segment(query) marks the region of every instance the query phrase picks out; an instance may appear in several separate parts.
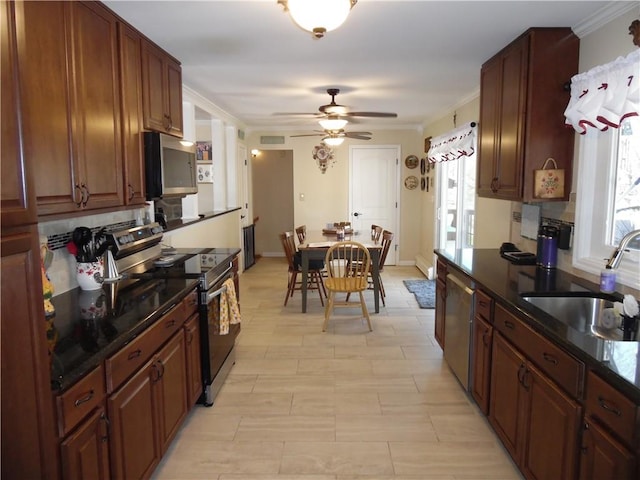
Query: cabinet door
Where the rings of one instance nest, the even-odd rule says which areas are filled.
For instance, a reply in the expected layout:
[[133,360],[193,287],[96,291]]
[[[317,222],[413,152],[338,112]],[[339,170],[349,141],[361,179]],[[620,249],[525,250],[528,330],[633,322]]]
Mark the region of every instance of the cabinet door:
[[582,452],[580,464],[580,480],[594,480],[607,479],[628,480],[637,479],[635,456],[609,435],[588,417],[584,427],[582,441]]
[[186,323],[184,328],[185,334],[186,356],[187,378],[188,404],[189,408],[194,405],[202,393],[203,387],[201,368],[200,330],[199,325],[199,314],[195,313]]
[[161,370],[160,380],[155,387],[158,391],[156,393],[158,410],[160,421],[160,432],[161,451],[164,453],[177,432],[188,412],[187,401],[187,386],[185,340],[184,335],[181,331],[173,337],[157,355],[157,361]]
[[182,78],[181,65],[171,59],[167,58],[166,61],[167,88],[167,105],[170,123],[169,134],[182,137],[183,133],[183,117],[182,94]]
[[111,424],[111,443],[110,448],[112,473],[114,478],[148,478],[160,461],[161,455],[159,436],[159,424],[157,400],[154,394],[154,384],[160,380],[160,372],[154,358],[146,364],[126,383],[115,393],[108,398],[108,413]]
[[77,429],[62,442],[61,447],[63,478],[68,479],[85,479],[106,480],[110,479],[109,458],[109,441],[108,422],[104,408],[101,407],[82,423]]
[[137,32],[122,23],[118,23],[120,59],[122,118],[123,164],[124,170],[125,204],[132,205],[145,203],[144,162],[142,135],[142,90],[141,67],[141,37]]
[[444,339],[445,317],[446,313],[445,309],[446,299],[446,282],[441,281],[439,277],[436,281],[436,290],[435,323],[435,330],[434,335],[436,340],[444,351]]
[[165,76],[164,57],[164,53],[146,40],[142,40],[142,70],[143,92],[143,108],[144,128],[150,130],[164,132],[168,132],[168,115],[165,105],[165,92],[167,88],[167,80]]
[[51,400],[50,367],[46,338],[37,226],[34,225],[9,235],[3,232],[0,250],[2,257],[0,264],[0,275],[3,280],[1,292],[0,368],[1,389],[1,477],[9,479],[55,478],[57,471],[57,446],[55,432],[53,405]]
[[499,131],[502,79],[502,65],[501,58],[497,57],[483,65],[481,72],[480,116],[478,145],[479,149],[477,171],[477,193],[482,196],[493,197],[497,191],[496,164],[499,152]]
[[489,413],[490,384],[491,366],[491,351],[493,331],[492,326],[480,317],[476,315],[474,318],[473,333],[472,384],[472,394],[482,412],[486,415]]
[[82,196],[79,174],[75,169],[71,144],[71,117],[70,113],[71,91],[67,45],[70,40],[64,27],[68,19],[68,11],[71,7],[71,2],[16,2],[16,18],[23,132],[24,161],[33,170],[38,214],[43,215],[73,211],[80,209]]
[[491,376],[490,410],[489,421],[512,457],[517,461],[523,439],[522,424],[520,420],[525,404],[524,391],[521,387],[520,380],[526,369],[526,363],[524,357],[499,334],[499,333],[494,332],[492,353]]
[[75,94],[73,108],[74,128],[73,133],[84,196],[82,207],[92,209],[123,205],[122,162],[122,148],[120,126],[120,105],[118,67],[117,28],[116,18],[108,10],[96,3],[72,2],[72,11],[71,30],[73,38],[73,79]]
[[522,385],[527,394],[528,402],[527,415],[524,428],[525,438],[521,469],[527,478],[542,479],[576,479],[579,430],[581,414],[581,407],[560,390],[556,385],[533,366],[528,363],[527,371],[522,380]]
[[15,16],[14,3],[2,0],[0,4],[0,48],[1,76],[0,83],[2,104],[0,125],[1,129],[0,146],[1,190],[1,218],[2,228],[33,223],[37,222],[35,195],[33,187],[31,168],[26,168],[22,145],[20,114],[20,103]]
[[496,176],[498,180],[496,198],[516,200],[521,199],[522,191],[523,148],[526,105],[526,76],[528,56],[528,37],[523,37],[521,41],[515,43],[505,52],[502,62],[502,73],[501,92],[502,98],[500,103],[499,122],[500,127],[498,155],[496,165]]

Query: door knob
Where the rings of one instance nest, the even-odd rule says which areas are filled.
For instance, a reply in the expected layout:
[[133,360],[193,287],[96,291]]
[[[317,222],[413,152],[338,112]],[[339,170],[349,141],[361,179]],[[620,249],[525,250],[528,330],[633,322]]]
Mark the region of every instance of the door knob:
[[356,217],[357,217],[363,214],[359,212],[356,212],[352,214]]

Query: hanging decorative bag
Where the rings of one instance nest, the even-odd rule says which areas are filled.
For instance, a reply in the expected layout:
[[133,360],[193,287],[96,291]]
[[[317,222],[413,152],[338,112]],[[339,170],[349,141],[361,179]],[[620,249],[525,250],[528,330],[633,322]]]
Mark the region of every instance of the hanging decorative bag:
[[[564,190],[565,180],[564,169],[558,169],[555,159],[548,157],[543,165],[541,170],[534,170],[534,198],[547,199],[560,198],[564,198]],[[550,162],[553,164],[553,168],[547,168]]]

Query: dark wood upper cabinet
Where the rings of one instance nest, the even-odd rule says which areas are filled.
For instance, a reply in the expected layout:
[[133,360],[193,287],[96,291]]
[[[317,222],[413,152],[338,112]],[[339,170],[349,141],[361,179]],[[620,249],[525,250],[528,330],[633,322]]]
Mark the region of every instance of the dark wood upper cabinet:
[[179,137],[183,137],[182,94],[182,76],[180,63],[145,38],[142,42],[142,69],[143,91],[143,107],[144,127],[149,130],[158,131]]
[[518,201],[534,201],[534,171],[541,168],[548,157],[554,158],[559,168],[565,170],[565,197],[554,200],[567,200],[570,190],[575,132],[565,125],[563,113],[568,103],[570,95],[565,86],[578,69],[579,40],[569,28],[531,28],[484,64],[481,70],[480,119],[479,123],[477,190],[478,196]]
[[24,168],[22,140],[21,108],[20,103],[19,80],[17,65],[17,48],[15,22],[15,3],[3,1],[0,4],[1,11],[0,22],[0,47],[1,77],[0,82],[2,107],[1,112],[0,162],[1,174],[1,218],[2,228],[33,223],[37,221],[34,185],[32,180],[31,171]]
[[143,127],[142,122],[142,95],[141,52],[141,35],[136,31],[123,23],[119,23],[118,27],[120,60],[122,128],[123,156],[125,199],[127,205],[145,204],[145,189],[144,160],[142,136]]
[[22,2],[17,4],[20,14],[17,19],[19,72],[23,112],[25,161],[31,164],[35,175],[35,183],[39,216],[121,206],[123,202],[122,161],[116,17],[98,3],[86,2]]

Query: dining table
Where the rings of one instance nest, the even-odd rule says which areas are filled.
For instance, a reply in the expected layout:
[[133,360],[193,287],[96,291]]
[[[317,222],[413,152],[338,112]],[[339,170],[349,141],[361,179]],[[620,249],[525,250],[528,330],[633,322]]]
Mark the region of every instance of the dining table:
[[380,295],[379,262],[382,246],[381,242],[372,239],[370,231],[363,232],[347,230],[344,235],[344,238],[339,239],[336,233],[327,230],[307,231],[305,240],[298,247],[301,257],[302,279],[301,291],[302,297],[302,313],[306,313],[307,309],[307,295],[309,275],[309,261],[313,259],[324,260],[328,249],[334,244],[340,241],[354,241],[362,244],[368,249],[371,259],[371,266],[370,271],[373,284],[374,301],[375,313],[379,313]]

